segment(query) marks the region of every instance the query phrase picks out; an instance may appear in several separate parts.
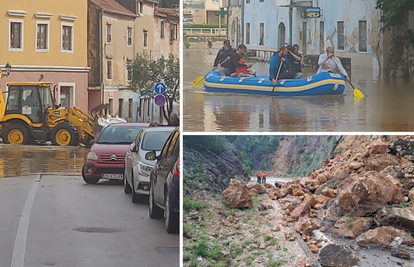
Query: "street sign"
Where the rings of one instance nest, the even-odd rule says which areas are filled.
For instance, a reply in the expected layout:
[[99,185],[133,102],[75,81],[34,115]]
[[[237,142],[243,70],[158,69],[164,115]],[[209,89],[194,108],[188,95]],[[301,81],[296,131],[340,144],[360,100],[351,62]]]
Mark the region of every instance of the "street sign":
[[320,7],[308,7],[307,9],[306,7],[306,11],[305,14],[306,18],[319,18],[321,15],[321,11]]
[[156,83],[154,87],[154,90],[156,94],[161,94],[165,93],[166,89],[166,85],[164,83],[158,82],[160,83]]
[[163,106],[165,104],[166,100],[165,96],[160,94],[158,95],[156,95],[154,99],[155,104],[158,106]]
[[228,12],[223,10],[225,9],[222,7],[221,7],[219,12],[217,12],[217,15],[221,16],[221,18],[224,18],[224,15],[228,14],[226,13]]

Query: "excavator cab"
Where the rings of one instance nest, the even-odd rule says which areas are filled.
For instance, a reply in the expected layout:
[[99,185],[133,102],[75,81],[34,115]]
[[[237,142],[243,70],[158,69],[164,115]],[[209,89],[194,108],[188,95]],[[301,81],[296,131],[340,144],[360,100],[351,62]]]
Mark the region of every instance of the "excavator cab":
[[4,104],[2,92],[0,90],[0,132],[3,142],[9,144],[30,144],[36,141],[51,141],[53,145],[64,146],[75,146],[82,142],[88,145],[89,141],[93,138],[93,118],[75,107],[71,108],[60,108],[56,105],[52,96],[51,89],[52,83],[33,82],[17,83],[8,83],[7,100]]

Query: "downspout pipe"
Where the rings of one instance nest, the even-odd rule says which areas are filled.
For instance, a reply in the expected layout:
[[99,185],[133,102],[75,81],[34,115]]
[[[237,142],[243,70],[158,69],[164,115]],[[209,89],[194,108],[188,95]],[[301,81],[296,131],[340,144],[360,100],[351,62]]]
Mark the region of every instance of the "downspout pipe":
[[105,89],[104,88],[105,86],[103,76],[104,76],[103,73],[104,55],[103,42],[103,15],[105,11],[105,9],[100,9],[100,15],[99,19],[100,31],[99,41],[100,45],[100,54],[101,52],[100,61],[100,78],[102,99],[101,101],[103,105],[105,103],[104,98]]

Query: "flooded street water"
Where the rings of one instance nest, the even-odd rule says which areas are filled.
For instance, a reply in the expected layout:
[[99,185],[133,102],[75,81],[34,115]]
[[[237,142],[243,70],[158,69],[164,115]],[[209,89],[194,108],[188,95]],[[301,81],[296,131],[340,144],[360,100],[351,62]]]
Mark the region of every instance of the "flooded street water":
[[81,170],[85,158],[90,148],[78,147],[68,147],[40,146],[8,145],[0,144],[0,178],[18,176],[22,176],[39,173],[47,174],[72,175],[81,175]]
[[[347,83],[344,95],[340,96],[329,95],[325,96],[285,97],[275,97],[256,95],[206,92],[201,84],[196,90],[190,82],[211,70],[218,48],[213,48],[210,55],[205,43],[197,44],[187,51],[184,47],[183,56],[184,72],[183,76],[184,82],[183,109],[184,131],[190,132],[205,131],[211,132],[218,131],[237,131],[280,132],[303,131],[372,132],[382,131],[387,132],[403,132],[414,131],[414,115],[412,111],[414,100],[414,82],[387,82],[379,80],[375,81],[372,77],[372,72],[352,65],[352,84],[366,96],[359,100],[354,99],[352,87]],[[256,64],[252,68],[260,74],[268,74],[268,62],[252,62]],[[316,70],[310,69],[303,69],[304,77],[314,74]]]

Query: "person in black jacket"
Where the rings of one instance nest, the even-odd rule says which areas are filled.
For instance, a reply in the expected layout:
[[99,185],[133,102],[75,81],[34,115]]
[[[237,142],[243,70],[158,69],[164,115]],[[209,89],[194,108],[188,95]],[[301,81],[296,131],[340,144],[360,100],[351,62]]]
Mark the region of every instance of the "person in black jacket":
[[[230,58],[231,54],[235,53],[236,50],[231,47],[230,42],[229,40],[225,40],[223,43],[223,48],[219,50],[214,62],[214,65],[212,70],[215,70],[219,72],[221,76],[226,76],[230,75],[229,70]],[[217,65],[221,64],[220,65],[220,66]]]
[[[240,59],[240,55],[244,55],[245,54],[247,49],[245,45],[244,44],[240,44],[238,47],[237,51],[230,56],[230,63],[229,70],[230,76],[237,76],[236,71],[236,67],[243,68],[246,66],[243,64],[241,64],[239,63]],[[246,65],[247,69],[252,68],[250,67],[254,64],[248,64]]]
[[301,66],[302,57],[299,53],[299,46],[296,44],[292,46],[292,49],[288,49],[288,54],[287,56],[289,64],[289,73],[291,73],[295,75],[294,77],[295,79],[299,79],[302,77],[302,73]]

